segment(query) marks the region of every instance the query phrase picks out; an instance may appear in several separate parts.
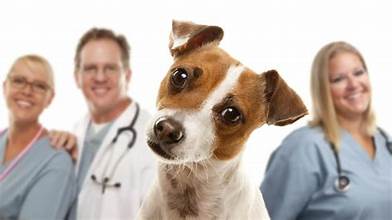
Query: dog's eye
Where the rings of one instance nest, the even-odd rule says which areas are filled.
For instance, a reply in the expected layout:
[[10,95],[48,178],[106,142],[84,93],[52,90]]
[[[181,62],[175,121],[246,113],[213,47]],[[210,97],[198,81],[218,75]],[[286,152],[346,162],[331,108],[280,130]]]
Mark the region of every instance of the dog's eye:
[[221,112],[221,116],[222,118],[226,123],[233,124],[233,125],[239,123],[242,118],[242,116],[240,112],[237,108],[231,106],[226,108]]
[[184,88],[185,88],[186,84],[188,80],[189,76],[186,70],[182,68],[179,68],[174,70],[171,76],[171,83],[174,88],[180,90]]

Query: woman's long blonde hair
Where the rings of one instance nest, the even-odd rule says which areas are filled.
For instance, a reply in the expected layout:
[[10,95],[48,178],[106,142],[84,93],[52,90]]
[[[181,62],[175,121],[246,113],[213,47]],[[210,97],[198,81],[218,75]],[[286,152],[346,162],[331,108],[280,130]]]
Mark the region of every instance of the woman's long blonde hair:
[[[310,126],[320,126],[324,131],[327,140],[334,144],[338,150],[340,143],[340,127],[330,92],[329,71],[329,61],[335,56],[340,53],[351,53],[357,55],[367,73],[367,67],[364,59],[360,52],[353,46],[345,42],[333,42],[324,46],[317,54],[313,62],[311,72],[311,93],[313,105],[313,110],[312,119],[310,122]],[[376,129],[375,120],[375,115],[371,103],[371,98],[369,104],[369,105],[366,111],[364,120],[362,126],[365,131],[370,135],[373,135]]]

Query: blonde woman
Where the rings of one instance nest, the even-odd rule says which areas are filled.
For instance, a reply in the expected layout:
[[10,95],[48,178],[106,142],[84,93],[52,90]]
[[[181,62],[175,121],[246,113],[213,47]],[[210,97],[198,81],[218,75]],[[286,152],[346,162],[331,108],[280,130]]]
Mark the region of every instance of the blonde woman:
[[51,65],[43,58],[36,55],[27,55],[17,59],[12,66],[3,83],[3,92],[9,112],[9,127],[0,132],[0,219],[64,219],[75,197],[76,186],[72,161],[66,152],[54,150],[49,143],[46,130],[39,122],[39,117],[44,109],[48,107],[54,96],[54,81]]
[[392,219],[392,164],[391,139],[387,134],[376,126],[374,114],[371,103],[371,89],[368,70],[363,57],[357,49],[345,42],[333,42],[323,47],[316,56],[313,62],[311,80],[311,89],[313,105],[313,118],[310,124],[291,133],[271,156],[261,188],[267,208],[272,220],[309,219],[332,219],[336,220],[345,219],[367,220],[372,219]]

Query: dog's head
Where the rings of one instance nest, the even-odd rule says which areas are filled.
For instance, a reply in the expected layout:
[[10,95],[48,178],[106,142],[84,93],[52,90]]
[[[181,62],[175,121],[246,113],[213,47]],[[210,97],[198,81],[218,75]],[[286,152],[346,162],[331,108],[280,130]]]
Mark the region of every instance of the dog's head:
[[257,74],[233,58],[218,46],[219,42],[223,36],[223,31],[220,27],[200,25],[189,22],[182,22],[174,21],[169,46],[174,62],[161,84],[157,100],[158,111],[147,131],[148,143],[151,148],[166,163],[178,163],[197,162],[212,158],[223,160],[232,159],[241,152],[245,142],[254,129],[264,124],[284,125],[292,123],[306,114],[307,110],[301,100],[293,90],[291,90],[274,69],[261,74]]

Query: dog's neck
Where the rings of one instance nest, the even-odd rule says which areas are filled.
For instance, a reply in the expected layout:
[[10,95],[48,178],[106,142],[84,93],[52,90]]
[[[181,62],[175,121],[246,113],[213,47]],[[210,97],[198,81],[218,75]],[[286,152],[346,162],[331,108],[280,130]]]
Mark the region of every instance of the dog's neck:
[[212,159],[197,163],[177,165],[179,164],[160,164],[160,172],[159,180],[165,202],[171,215],[176,215],[181,218],[190,217],[201,219],[212,219],[219,214],[219,210],[225,208],[228,199],[235,199],[236,192],[240,193],[243,179],[243,173],[239,171],[241,165],[240,155],[236,158],[228,161],[220,161]]

